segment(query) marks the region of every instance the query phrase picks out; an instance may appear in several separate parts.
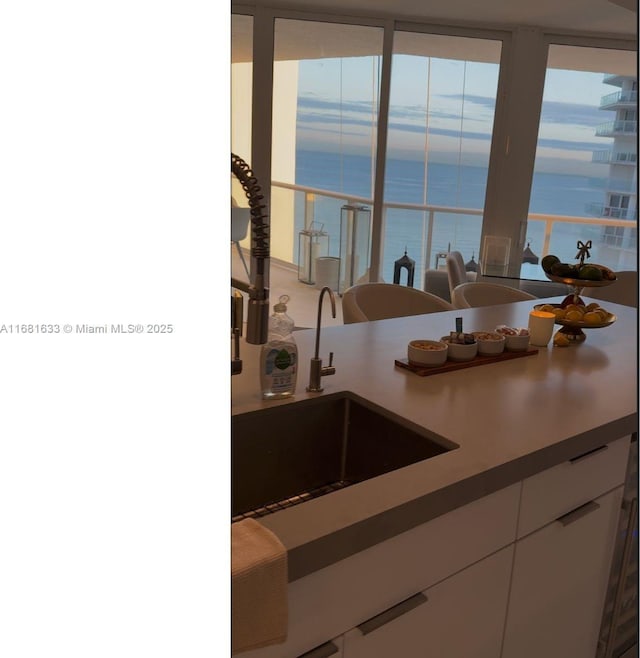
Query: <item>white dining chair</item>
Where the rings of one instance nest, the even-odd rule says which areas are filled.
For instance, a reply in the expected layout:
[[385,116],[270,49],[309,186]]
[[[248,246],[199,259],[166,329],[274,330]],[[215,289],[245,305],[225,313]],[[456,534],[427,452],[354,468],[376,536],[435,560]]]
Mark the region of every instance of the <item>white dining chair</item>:
[[465,264],[461,252],[457,251],[450,251],[445,258],[449,288],[450,299],[453,303],[453,290],[459,285],[463,283],[472,282],[476,280],[476,272],[466,272]]
[[356,285],[346,290],[342,297],[342,304],[343,320],[345,324],[439,312],[454,309],[453,305],[433,294],[417,289],[396,284],[382,283],[373,282]]
[[459,309],[486,306],[509,303],[518,301],[533,300],[539,299],[536,296],[516,288],[504,285],[484,282],[469,282],[458,285],[453,291],[452,300],[455,308]]

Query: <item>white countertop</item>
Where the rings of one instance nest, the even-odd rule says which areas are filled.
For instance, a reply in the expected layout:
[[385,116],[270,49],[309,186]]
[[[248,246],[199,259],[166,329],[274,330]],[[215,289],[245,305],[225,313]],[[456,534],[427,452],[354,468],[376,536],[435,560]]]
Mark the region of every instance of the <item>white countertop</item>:
[[[497,306],[322,328],[319,353],[325,365],[332,350],[337,374],[323,378],[324,395],[348,390],[426,429],[431,436],[458,444],[457,449],[260,519],[262,523],[275,532],[289,551],[290,581],[477,498],[637,429],[637,309],[609,303],[601,304],[618,317],[611,327],[585,330],[587,341],[567,347],[540,348],[537,355],[422,377],[394,366],[394,359],[406,357],[407,341],[419,338],[438,338],[455,329],[455,317],[463,317],[464,331],[493,330],[497,324],[526,327],[530,310],[544,299]],[[243,374],[232,377],[232,414],[239,414],[292,401],[262,402],[260,395],[258,368],[260,347],[242,343]],[[296,332],[300,364],[295,401],[319,395],[305,392],[315,342],[315,329]],[[331,314],[328,300],[322,314]],[[558,304],[562,297],[548,299]]]

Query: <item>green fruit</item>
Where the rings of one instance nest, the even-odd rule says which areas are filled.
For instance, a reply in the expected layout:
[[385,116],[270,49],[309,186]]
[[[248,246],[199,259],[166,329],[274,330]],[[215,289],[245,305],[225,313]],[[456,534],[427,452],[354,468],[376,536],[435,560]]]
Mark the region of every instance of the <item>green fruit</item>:
[[543,270],[547,273],[551,273],[551,269],[553,265],[560,262],[560,260],[557,256],[553,255],[547,255],[542,258],[541,263]]
[[575,266],[565,263],[555,263],[551,268],[551,273],[556,276],[563,277],[574,277],[577,273]]
[[585,265],[580,268],[578,275],[579,278],[588,280],[597,281],[601,281],[603,278],[603,274],[601,269],[597,267],[590,265]]

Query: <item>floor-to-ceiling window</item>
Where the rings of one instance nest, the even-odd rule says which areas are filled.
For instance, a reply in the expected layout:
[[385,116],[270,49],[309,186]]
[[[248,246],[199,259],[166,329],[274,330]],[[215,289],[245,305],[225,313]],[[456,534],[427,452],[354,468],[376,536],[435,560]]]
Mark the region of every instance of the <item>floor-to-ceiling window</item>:
[[[635,51],[613,51],[595,47],[555,45],[541,29],[486,30],[438,27],[369,18],[326,16],[259,8],[254,19],[253,88],[253,140],[251,153],[265,175],[272,230],[272,256],[298,266],[302,230],[326,234],[313,255],[340,256],[340,226],[345,206],[365,207],[371,214],[371,271],[391,282],[394,262],[406,252],[416,261],[415,287],[422,287],[424,270],[437,264],[439,255],[449,249],[461,250],[465,261],[481,262],[489,239],[509,242],[508,272],[528,275],[527,264],[520,268],[525,244],[539,257],[557,250],[561,258],[574,258],[561,247],[562,235],[597,236],[599,247],[609,251],[596,260],[615,268],[628,267],[637,250],[636,232],[631,223],[637,217],[636,194],[628,175],[637,166],[635,150],[623,143],[637,125],[637,84],[627,71],[602,60],[596,68],[587,65],[586,51],[614,52],[635,60]],[[599,88],[587,102],[585,75]],[[272,44],[261,49],[260,39],[270,33]],[[258,132],[255,117],[266,117]],[[587,113],[596,121],[586,124]]]
[[[635,52],[552,44],[549,48],[527,229],[527,238],[535,255],[552,253],[564,261],[573,261],[577,252],[577,241],[592,242],[591,260],[616,269],[636,269],[637,250],[637,68]],[[523,265],[523,273],[535,274],[540,265]]]
[[[300,231],[325,232],[327,239],[317,242],[325,251],[316,255],[339,257],[342,207],[351,203],[369,203],[373,196],[380,85],[380,64],[382,49],[382,29],[368,26],[301,20],[276,19],[274,31],[274,56],[272,158],[272,235],[277,236],[274,256],[297,263],[305,255],[298,253]],[[296,190],[286,187],[295,184]]]
[[405,251],[415,262],[420,282],[426,268],[437,266],[439,254],[452,250],[461,251],[466,262],[478,262],[479,249],[501,53],[501,41],[447,35],[396,31],[394,35],[384,192],[385,216],[382,274],[385,280],[392,280],[395,262]]

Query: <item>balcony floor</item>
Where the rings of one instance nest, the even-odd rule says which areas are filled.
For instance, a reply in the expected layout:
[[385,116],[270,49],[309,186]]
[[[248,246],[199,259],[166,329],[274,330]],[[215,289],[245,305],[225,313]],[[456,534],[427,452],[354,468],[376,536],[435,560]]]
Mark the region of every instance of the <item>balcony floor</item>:
[[[297,269],[285,266],[272,260],[270,268],[270,285],[269,296],[271,312],[280,295],[287,294],[290,298],[288,305],[288,312],[295,322],[297,328],[315,328],[317,324],[318,303],[320,291],[315,286],[302,283],[297,279]],[[335,293],[336,307],[336,319],[332,318],[330,302],[325,298],[323,302],[322,319],[322,326],[343,325],[341,297]],[[240,280],[248,280],[235,245],[231,245],[231,262],[232,276]],[[249,254],[244,250],[245,259],[249,267]],[[245,300],[245,322],[247,305]]]

